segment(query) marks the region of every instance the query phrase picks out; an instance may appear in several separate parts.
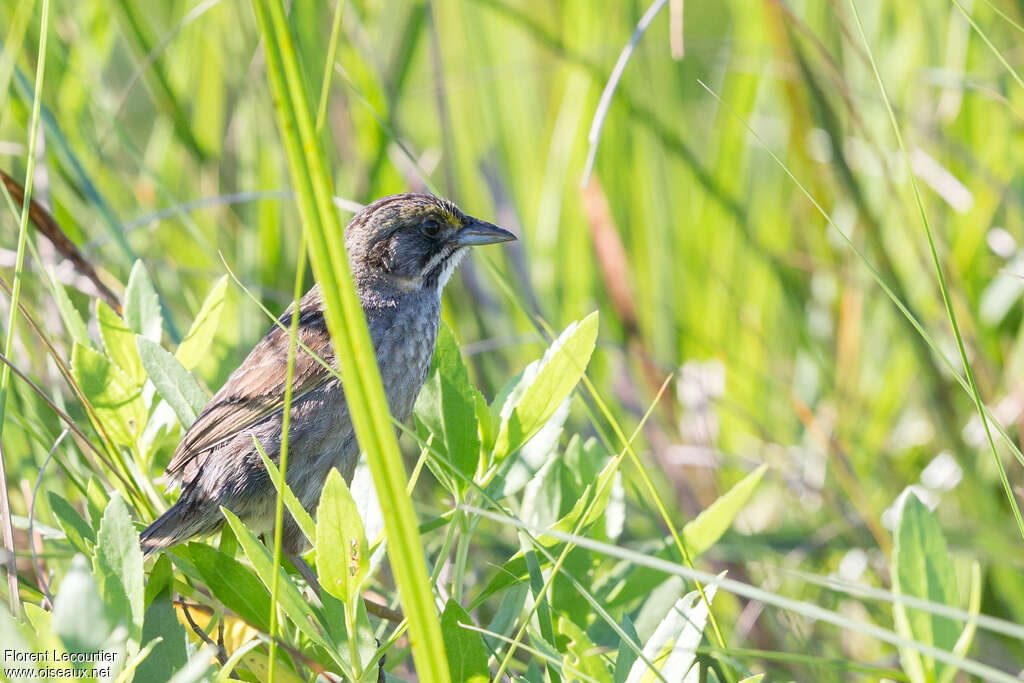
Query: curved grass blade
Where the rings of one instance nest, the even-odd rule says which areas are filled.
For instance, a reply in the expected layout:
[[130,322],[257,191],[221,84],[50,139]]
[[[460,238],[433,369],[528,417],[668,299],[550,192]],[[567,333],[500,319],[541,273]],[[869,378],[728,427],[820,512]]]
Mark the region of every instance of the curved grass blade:
[[965,376],[992,453],[1006,497],[1012,511],[1021,536],[1024,537],[1024,521],[1016,497],[1008,479],[1005,468],[995,446],[986,412],[977,386],[957,320],[923,200],[896,117],[868,41],[855,0],[850,0],[851,8],[875,78],[900,150],[904,160],[917,208],[921,217],[944,305],[953,331]]

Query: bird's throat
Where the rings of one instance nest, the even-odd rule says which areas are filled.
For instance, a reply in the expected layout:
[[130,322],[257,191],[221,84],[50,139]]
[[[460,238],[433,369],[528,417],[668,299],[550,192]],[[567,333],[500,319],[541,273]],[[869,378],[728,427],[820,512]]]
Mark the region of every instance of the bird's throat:
[[439,296],[450,279],[452,274],[466,254],[468,248],[455,246],[445,248],[433,256],[423,269],[422,288],[435,288]]

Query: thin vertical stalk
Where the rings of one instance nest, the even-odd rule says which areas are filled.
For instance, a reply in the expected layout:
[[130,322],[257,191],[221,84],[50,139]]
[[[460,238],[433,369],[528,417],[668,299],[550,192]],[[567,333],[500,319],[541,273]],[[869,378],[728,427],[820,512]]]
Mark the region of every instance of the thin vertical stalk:
[[[45,67],[49,12],[49,0],[43,0],[33,104],[28,128],[29,138],[25,187],[25,198],[20,218],[16,260],[4,352],[5,358],[11,358],[21,289],[31,195],[34,183],[36,153],[40,124],[41,93]],[[13,532],[7,482],[6,464],[2,446],[3,427],[6,420],[6,405],[11,371],[9,365],[4,365],[0,373],[0,490],[0,514],[4,546],[7,553],[7,574],[9,593],[9,602],[12,613],[16,615],[20,612],[16,563],[14,553]]]
[[283,410],[282,429],[279,462],[279,479],[275,513],[273,563],[271,584],[270,639],[268,662],[268,682],[273,683],[275,674],[276,654],[277,602],[282,552],[284,493],[286,489],[286,479],[292,398],[298,322],[301,314],[300,307],[303,284],[303,276],[306,265],[306,247],[305,232],[303,232],[300,241],[298,261],[294,285],[292,314],[290,323]]
[[329,96],[332,74],[333,74],[341,23],[344,7],[344,0],[338,0],[336,5],[325,63],[319,103],[315,127],[315,131],[318,135],[322,130],[326,121],[326,113]]

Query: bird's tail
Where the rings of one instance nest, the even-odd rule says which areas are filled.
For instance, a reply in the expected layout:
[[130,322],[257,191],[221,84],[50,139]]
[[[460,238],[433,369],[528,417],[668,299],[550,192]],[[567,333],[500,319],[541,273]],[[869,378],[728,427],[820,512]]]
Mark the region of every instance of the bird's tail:
[[142,551],[147,556],[195,536],[201,532],[197,524],[203,517],[196,508],[195,504],[180,498],[176,503],[145,529],[140,536]]

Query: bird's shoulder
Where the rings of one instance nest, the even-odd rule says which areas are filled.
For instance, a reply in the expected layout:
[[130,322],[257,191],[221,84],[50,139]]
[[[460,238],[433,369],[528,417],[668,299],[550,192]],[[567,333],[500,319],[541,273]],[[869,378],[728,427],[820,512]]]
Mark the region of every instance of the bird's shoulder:
[[[202,411],[180,442],[167,469],[168,476],[177,476],[192,458],[222,443],[248,427],[258,423],[280,410],[283,405],[286,378],[292,309],[290,306],[253,349]],[[293,402],[333,378],[334,352],[324,318],[319,288],[315,287],[300,302],[297,341],[293,371]]]

